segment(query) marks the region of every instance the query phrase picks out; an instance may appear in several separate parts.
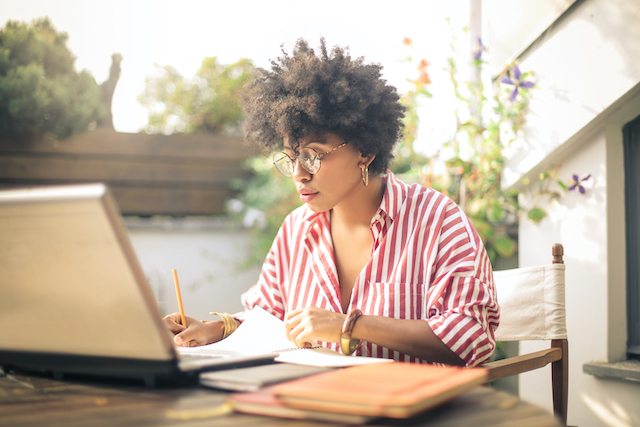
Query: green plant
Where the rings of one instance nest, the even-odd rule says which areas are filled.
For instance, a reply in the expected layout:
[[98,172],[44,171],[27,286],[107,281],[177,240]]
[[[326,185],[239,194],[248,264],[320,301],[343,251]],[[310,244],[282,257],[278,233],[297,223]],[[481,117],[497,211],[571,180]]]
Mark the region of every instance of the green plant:
[[220,64],[215,56],[204,59],[200,69],[192,79],[186,79],[170,66],[159,67],[156,75],[147,78],[145,89],[137,99],[149,111],[149,121],[145,130],[150,133],[174,133],[211,132],[233,134],[239,134],[242,117],[242,110],[239,99],[244,85],[250,77],[254,67],[251,60],[243,58],[230,65]]
[[[452,83],[457,106],[451,113],[455,115],[456,126],[451,139],[444,142],[434,155],[427,156],[414,149],[420,123],[419,110],[421,103],[434,97],[429,90],[431,79],[428,72],[429,63],[423,58],[416,61],[417,78],[409,80],[413,87],[401,98],[406,110],[404,138],[400,141],[395,158],[390,168],[405,180],[431,187],[448,195],[459,204],[471,220],[483,241],[493,263],[499,257],[512,257],[517,246],[512,231],[523,213],[532,221],[540,222],[547,214],[538,204],[544,198],[559,198],[564,192],[576,189],[582,193],[584,189],[581,185],[589,176],[580,179],[575,175],[569,187],[556,176],[559,166],[541,174],[537,189],[531,189],[531,182],[523,182],[536,196],[530,206],[523,206],[518,202],[518,190],[502,188],[501,181],[504,164],[504,149],[520,136],[535,77],[532,71],[521,72],[516,62],[509,67],[507,72],[493,83],[491,94],[487,94],[481,79],[464,82],[460,81],[457,64],[452,55],[448,61],[447,71]],[[262,262],[284,217],[300,203],[289,180],[279,176],[263,157],[251,160],[249,166],[255,177],[248,182],[238,183],[241,197],[232,203],[236,215],[253,224],[257,242],[249,262]],[[479,41],[477,50],[473,54],[472,65],[476,75],[481,75],[484,62],[481,56],[486,49]],[[264,214],[262,221],[251,221],[258,216],[255,210]],[[404,44],[412,46],[411,40],[405,37]],[[404,61],[415,62],[409,55]]]
[[[418,123],[417,111],[421,101],[432,96],[427,88],[431,83],[426,70],[427,62],[423,58],[417,63],[418,78],[410,81],[415,85],[402,99],[407,109],[405,136],[392,169],[398,173],[413,175],[423,185],[432,187],[451,197],[467,214],[483,241],[493,262],[499,256],[507,258],[514,254],[516,246],[515,238],[510,233],[523,211],[532,221],[541,221],[547,213],[537,205],[542,197],[556,198],[569,188],[556,176],[557,168],[541,175],[540,186],[533,204],[527,207],[519,205],[517,189],[503,189],[501,179],[505,161],[503,154],[505,148],[518,138],[525,121],[525,115],[532,91],[535,87],[533,71],[521,72],[517,63],[513,63],[501,77],[494,82],[491,92],[485,89],[482,79],[482,67],[487,63],[481,58],[486,49],[478,39],[477,48],[472,57],[472,72],[477,78],[464,82],[460,81],[457,63],[452,54],[448,60],[447,71],[451,81],[457,105],[454,111],[456,122],[456,127],[450,140],[444,142],[434,155],[428,157],[415,152],[412,148],[416,139]],[[412,46],[412,40],[405,38],[405,45]],[[551,188],[556,183],[560,186],[558,190]]]
[[246,227],[250,228],[253,235],[249,252],[244,266],[259,265],[263,262],[284,219],[291,211],[301,204],[299,197],[292,179],[282,176],[264,156],[259,155],[246,161],[246,168],[251,171],[251,178],[247,180],[237,180],[232,183],[233,188],[238,191],[238,197],[228,202],[228,211]]
[[67,35],[55,30],[48,18],[41,18],[29,24],[9,20],[5,27],[0,30],[0,129],[3,136],[31,139],[46,137],[61,139],[86,130],[100,118],[103,113],[100,88],[88,71],[76,72],[74,68],[75,58],[66,46]]

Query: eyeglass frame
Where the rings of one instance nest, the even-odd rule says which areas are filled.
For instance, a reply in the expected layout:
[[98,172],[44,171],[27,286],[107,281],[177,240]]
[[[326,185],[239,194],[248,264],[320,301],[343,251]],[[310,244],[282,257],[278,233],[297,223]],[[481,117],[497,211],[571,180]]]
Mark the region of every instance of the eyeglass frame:
[[[299,155],[293,160],[286,152],[280,152],[274,154],[273,164],[280,173],[287,177],[291,177],[295,169],[295,165],[298,161]],[[303,147],[300,151],[304,149],[309,150],[315,153],[316,159],[320,162],[316,170],[314,171],[309,170],[303,163],[301,165],[304,170],[313,175],[319,172],[321,165],[321,161],[326,155],[331,153],[347,145],[350,141],[347,141],[323,153],[319,153],[312,148],[307,147]],[[285,157],[289,159],[291,165],[291,169],[288,174],[283,171],[277,164],[286,158]],[[284,157],[274,158],[279,155],[283,155]],[[313,141],[309,143],[316,142]]]

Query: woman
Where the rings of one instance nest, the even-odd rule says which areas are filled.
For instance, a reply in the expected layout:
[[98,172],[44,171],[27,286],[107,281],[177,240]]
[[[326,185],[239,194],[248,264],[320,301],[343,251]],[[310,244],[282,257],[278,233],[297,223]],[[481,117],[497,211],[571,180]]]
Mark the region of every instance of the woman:
[[[299,347],[316,341],[339,352],[417,362],[433,362],[474,366],[487,360],[495,348],[494,331],[498,324],[498,310],[490,263],[481,241],[465,215],[453,201],[432,189],[402,183],[387,168],[395,143],[401,135],[404,112],[396,90],[380,78],[381,67],[350,58],[339,46],[328,52],[323,39],[319,56],[304,41],[299,39],[291,56],[287,54],[272,63],[272,70],[260,70],[248,88],[245,104],[247,138],[268,149],[283,148],[273,159],[279,171],[293,179],[303,204],[286,218],[265,261],[258,283],[241,297],[247,310],[258,306],[285,321],[287,337]],[[188,319],[186,330],[180,323],[178,314],[165,317],[178,345],[200,345],[216,341],[233,332],[239,321],[224,314],[224,321],[206,322]]]

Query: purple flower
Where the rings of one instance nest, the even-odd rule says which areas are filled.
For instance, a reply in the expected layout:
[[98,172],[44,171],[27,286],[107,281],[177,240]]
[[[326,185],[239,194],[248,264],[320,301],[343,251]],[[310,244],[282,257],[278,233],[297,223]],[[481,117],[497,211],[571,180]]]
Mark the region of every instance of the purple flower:
[[482,54],[482,52],[486,50],[485,46],[482,43],[482,41],[480,37],[477,38],[478,47],[475,53],[474,54],[474,60],[478,61],[481,60]]
[[567,191],[573,191],[577,188],[581,194],[585,194],[585,189],[582,185],[582,183],[590,179],[591,175],[589,174],[582,178],[580,178],[575,173],[572,177],[571,184],[567,189],[569,190]]
[[509,84],[515,86],[510,96],[510,100],[513,102],[518,94],[520,88],[525,89],[529,89],[533,87],[536,83],[521,80],[522,74],[517,64],[513,69],[513,79],[511,76],[511,71],[507,71],[507,76],[503,77],[500,81],[503,83]]

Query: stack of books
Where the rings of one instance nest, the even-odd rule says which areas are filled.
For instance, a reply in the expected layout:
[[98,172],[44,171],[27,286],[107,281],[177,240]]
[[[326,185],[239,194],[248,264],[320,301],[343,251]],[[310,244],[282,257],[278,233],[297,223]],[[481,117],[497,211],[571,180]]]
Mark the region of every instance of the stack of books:
[[237,393],[230,396],[229,401],[237,412],[287,418],[340,422],[347,424],[362,424],[379,417],[408,418],[433,408],[485,382],[488,376],[484,368],[443,367],[431,365],[393,362],[380,364],[366,364],[328,371],[280,383],[251,392]]

